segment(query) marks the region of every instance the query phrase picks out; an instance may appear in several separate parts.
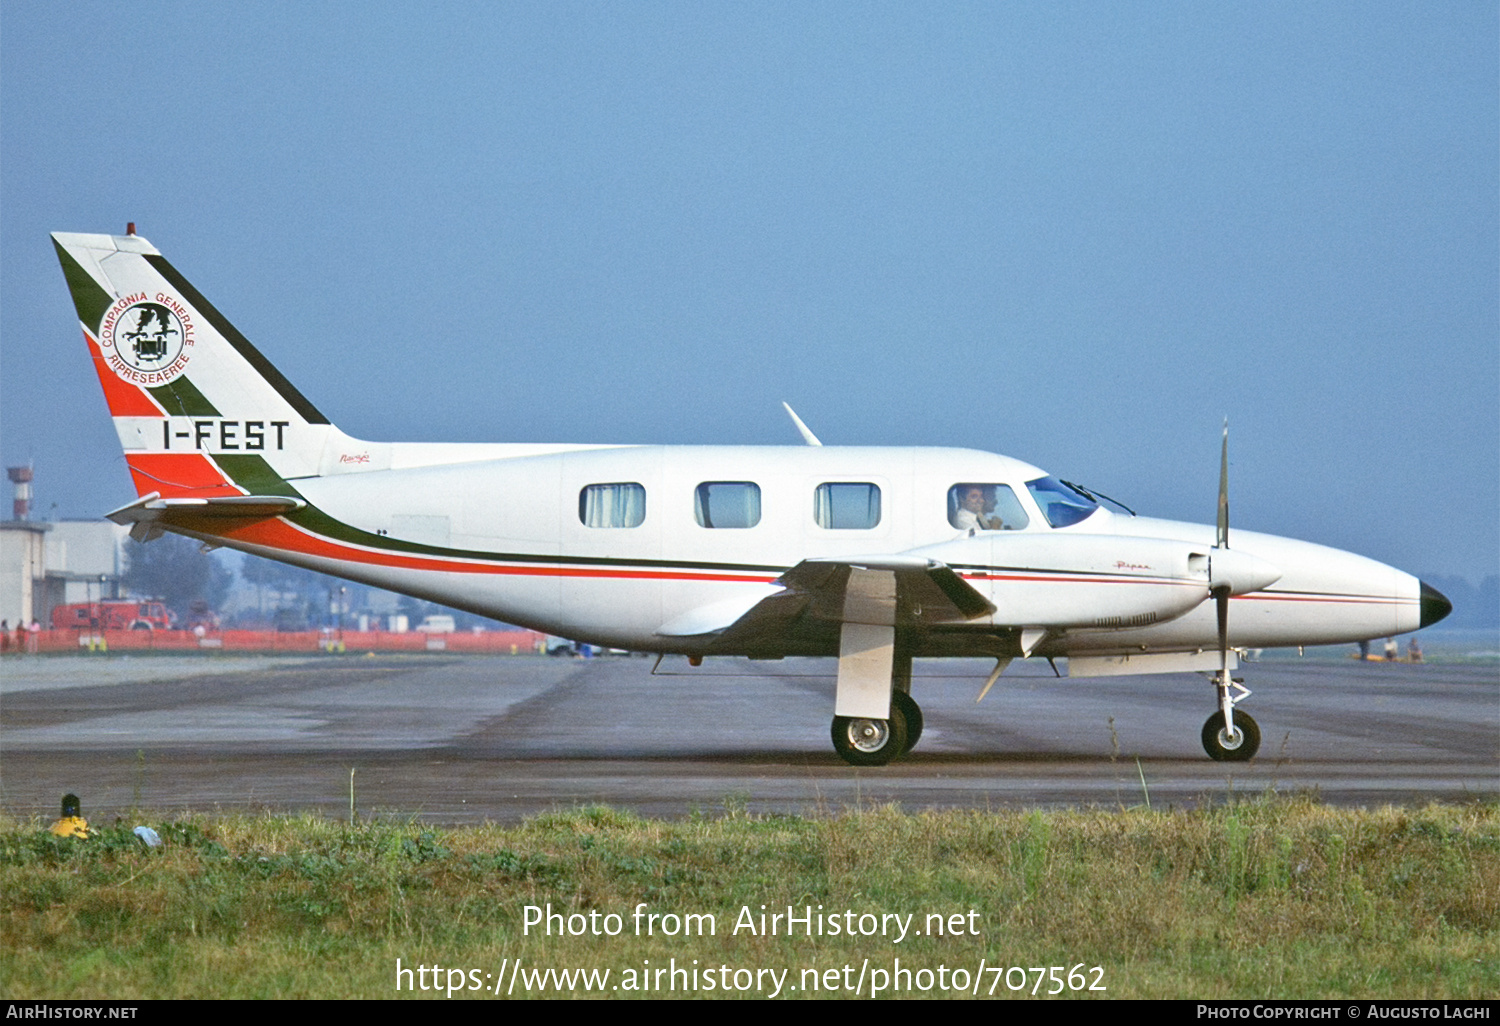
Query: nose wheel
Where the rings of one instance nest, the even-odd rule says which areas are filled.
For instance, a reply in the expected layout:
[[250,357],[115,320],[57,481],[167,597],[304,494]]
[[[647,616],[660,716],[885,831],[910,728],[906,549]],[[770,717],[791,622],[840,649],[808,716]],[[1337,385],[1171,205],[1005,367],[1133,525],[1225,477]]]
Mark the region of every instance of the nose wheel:
[[1225,717],[1222,711],[1211,715],[1203,726],[1202,735],[1203,748],[1214,761],[1235,762],[1244,762],[1254,757],[1260,747],[1261,737],[1258,725],[1254,719],[1244,712],[1235,711],[1233,715],[1234,735],[1226,729]]

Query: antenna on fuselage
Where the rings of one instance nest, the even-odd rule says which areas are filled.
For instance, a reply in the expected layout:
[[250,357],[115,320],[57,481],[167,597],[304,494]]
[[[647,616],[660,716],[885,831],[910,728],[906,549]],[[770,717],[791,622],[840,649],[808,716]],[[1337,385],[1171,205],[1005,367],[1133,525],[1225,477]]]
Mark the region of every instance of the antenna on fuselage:
[[794,411],[785,400],[781,403],[807,445],[814,446],[822,446],[823,444]]

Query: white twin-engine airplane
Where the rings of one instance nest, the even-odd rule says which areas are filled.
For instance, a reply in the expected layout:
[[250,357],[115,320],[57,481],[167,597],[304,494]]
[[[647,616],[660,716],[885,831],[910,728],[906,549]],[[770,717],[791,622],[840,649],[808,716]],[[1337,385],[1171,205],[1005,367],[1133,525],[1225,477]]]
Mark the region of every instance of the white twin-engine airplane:
[[1412,576],[1358,555],[1278,536],[1228,531],[1226,456],[1222,455],[1217,528],[1115,513],[1088,491],[1016,460],[971,449],[825,447],[792,415],[808,445],[787,447],[542,444],[407,444],[358,441],[340,432],[131,226],[126,236],[54,234],[54,240],[139,498],[108,516],[145,541],[169,531],[594,644],[689,656],[838,656],[832,743],[854,765],[883,765],[917,744],[923,715],[910,694],[913,657],[984,656],[996,661],[985,692],[1014,657],[1066,657],[1069,677],[1192,671],[1208,675],[1218,695],[1201,740],[1215,760],[1249,760],[1259,747],[1259,728],[1236,704],[1250,693],[1231,675],[1244,648],[1344,643],[1414,631],[1448,615],[1449,600]]

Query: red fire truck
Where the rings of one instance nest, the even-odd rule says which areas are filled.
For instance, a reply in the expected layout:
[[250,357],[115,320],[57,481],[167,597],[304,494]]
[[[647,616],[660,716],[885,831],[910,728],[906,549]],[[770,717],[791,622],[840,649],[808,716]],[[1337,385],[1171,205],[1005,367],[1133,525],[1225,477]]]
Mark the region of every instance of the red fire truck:
[[167,629],[171,626],[171,614],[161,601],[147,601],[106,600],[55,606],[52,612],[52,629],[134,629],[138,630]]

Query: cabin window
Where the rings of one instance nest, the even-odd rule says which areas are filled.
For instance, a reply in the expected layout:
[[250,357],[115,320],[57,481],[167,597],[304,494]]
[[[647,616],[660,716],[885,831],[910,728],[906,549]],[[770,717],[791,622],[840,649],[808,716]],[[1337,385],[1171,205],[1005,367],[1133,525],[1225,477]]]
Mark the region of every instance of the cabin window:
[[879,524],[881,517],[881,495],[879,487],[872,483],[858,483],[839,482],[820,484],[815,493],[814,519],[819,527],[830,529],[871,529]]
[[989,530],[1021,530],[1028,525],[1030,519],[1011,488],[1003,484],[985,483],[960,483],[949,489],[947,506],[949,522],[954,527],[969,534]]
[[1027,487],[1048,521],[1055,528],[1065,527],[1079,522],[1091,515],[1100,507],[1092,497],[1053,477],[1045,477],[1027,482]]
[[590,484],[581,490],[579,502],[579,518],[585,526],[597,528],[631,528],[640,526],[644,519],[646,497],[644,487],[637,483]]
[[694,501],[694,512],[697,523],[704,528],[738,529],[755,527],[761,519],[760,489],[757,484],[749,482],[705,482],[696,487]]

